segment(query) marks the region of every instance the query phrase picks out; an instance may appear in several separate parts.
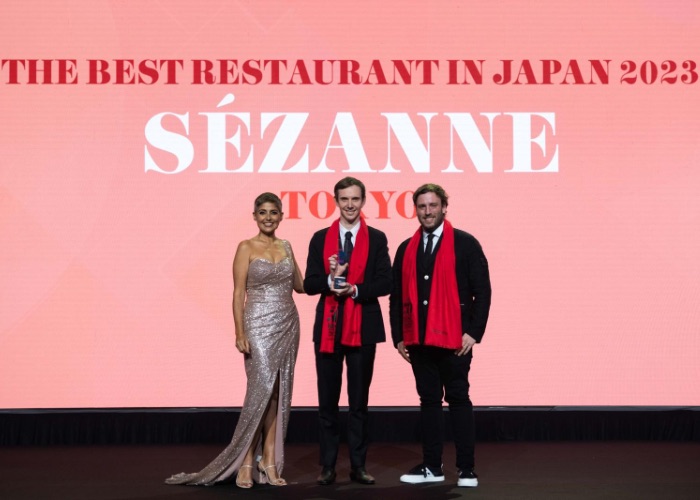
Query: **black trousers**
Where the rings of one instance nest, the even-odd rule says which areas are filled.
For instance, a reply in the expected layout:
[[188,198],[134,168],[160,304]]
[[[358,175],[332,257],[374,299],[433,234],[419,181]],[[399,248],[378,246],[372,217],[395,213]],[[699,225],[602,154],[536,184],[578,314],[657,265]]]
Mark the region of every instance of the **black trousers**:
[[343,362],[347,364],[347,386],[349,410],[347,429],[347,436],[351,468],[365,467],[369,437],[367,427],[369,390],[373,374],[376,345],[370,345],[358,347],[347,347],[336,344],[334,353],[321,353],[319,344],[315,342],[315,353],[319,411],[320,466],[335,468],[338,453],[340,438],[339,411],[339,401],[342,384]]
[[428,346],[409,346],[408,350],[420,400],[423,455],[423,463],[433,468],[441,468],[444,436],[444,416],[442,406],[443,395],[449,406],[449,413],[452,431],[456,449],[456,467],[461,470],[470,470],[474,468],[475,429],[474,425],[473,408],[469,395],[468,375],[472,357],[472,351],[463,356],[457,356],[453,350]]

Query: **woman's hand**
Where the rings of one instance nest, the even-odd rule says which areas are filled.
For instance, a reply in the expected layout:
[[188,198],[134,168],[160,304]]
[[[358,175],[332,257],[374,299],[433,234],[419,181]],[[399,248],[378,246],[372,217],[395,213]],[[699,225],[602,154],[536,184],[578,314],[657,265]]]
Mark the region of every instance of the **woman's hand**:
[[236,347],[241,353],[246,354],[250,354],[250,346],[246,334],[236,335]]

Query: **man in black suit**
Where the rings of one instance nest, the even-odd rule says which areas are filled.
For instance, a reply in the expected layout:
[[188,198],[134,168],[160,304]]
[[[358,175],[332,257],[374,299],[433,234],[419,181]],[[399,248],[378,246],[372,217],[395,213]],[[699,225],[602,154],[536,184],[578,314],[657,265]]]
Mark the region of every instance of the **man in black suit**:
[[418,220],[421,226],[412,237],[402,243],[398,249],[393,267],[393,289],[390,300],[390,317],[393,342],[401,355],[411,364],[420,398],[423,462],[400,477],[400,481],[413,484],[444,481],[445,477],[442,469],[443,417],[442,401],[443,393],[448,404],[453,437],[455,441],[459,487],[477,487],[478,481],[474,469],[474,443],[475,439],[473,409],[469,394],[468,376],[474,344],[481,341],[487,321],[491,302],[491,288],[487,260],[478,241],[468,233],[455,229],[445,218],[449,199],[443,188],[435,184],[425,184],[412,194]]
[[365,203],[365,187],[361,181],[347,176],[336,184],[334,190],[336,204],[340,211],[340,218],[329,227],[315,233],[310,243],[304,282],[305,292],[310,295],[321,294],[317,307],[313,335],[316,365],[319,407],[320,463],[322,470],[316,482],[323,485],[332,484],[336,478],[335,469],[340,439],[339,410],[338,406],[342,383],[343,361],[347,364],[347,385],[349,409],[347,434],[351,468],[350,479],[363,484],[374,484],[375,480],[365,469],[368,441],[367,421],[369,389],[373,372],[376,344],[385,341],[386,335],[378,297],[388,295],[391,291],[392,270],[385,234],[367,225],[361,215],[361,210]]

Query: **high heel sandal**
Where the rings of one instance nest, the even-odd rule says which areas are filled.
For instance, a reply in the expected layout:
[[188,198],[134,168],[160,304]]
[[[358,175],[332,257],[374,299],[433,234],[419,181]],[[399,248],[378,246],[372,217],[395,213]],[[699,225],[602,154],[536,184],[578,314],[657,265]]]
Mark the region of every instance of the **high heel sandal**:
[[253,465],[241,465],[237,474],[235,483],[237,487],[245,489],[250,489],[253,485],[253,480],[251,476],[251,479],[247,481],[243,481],[239,479],[240,477],[240,471],[245,468],[248,468],[253,469]]
[[276,468],[276,464],[271,464],[267,466],[263,466],[261,462],[258,463],[258,469],[261,474],[266,477],[269,484],[273,486],[283,486],[288,484],[283,478],[279,477],[275,479],[271,478],[268,473],[268,469],[272,468]]

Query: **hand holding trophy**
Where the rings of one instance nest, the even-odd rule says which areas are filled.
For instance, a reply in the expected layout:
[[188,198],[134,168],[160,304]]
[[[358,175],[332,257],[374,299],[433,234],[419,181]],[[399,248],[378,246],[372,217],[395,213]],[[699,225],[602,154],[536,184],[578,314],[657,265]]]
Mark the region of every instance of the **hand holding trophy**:
[[354,286],[347,283],[346,273],[348,266],[348,260],[347,253],[341,249],[334,255],[329,258],[331,277],[331,291],[339,296],[345,296],[352,295],[354,291]]
[[333,288],[338,289],[343,289],[347,286],[345,272],[347,269],[348,262],[347,261],[347,253],[340,249],[337,254],[337,264],[333,276]]

